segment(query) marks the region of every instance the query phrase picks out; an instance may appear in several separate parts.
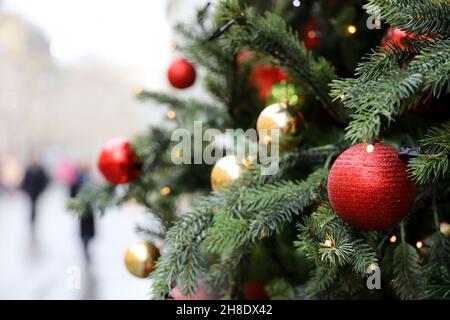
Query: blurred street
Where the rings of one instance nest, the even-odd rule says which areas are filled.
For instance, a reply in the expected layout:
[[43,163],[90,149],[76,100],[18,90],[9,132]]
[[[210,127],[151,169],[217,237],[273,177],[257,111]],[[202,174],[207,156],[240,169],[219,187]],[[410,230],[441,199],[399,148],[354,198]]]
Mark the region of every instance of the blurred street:
[[[76,218],[65,210],[65,202],[67,198],[67,189],[53,182],[44,192],[38,204],[38,211],[35,240],[31,235],[29,221],[29,201],[22,192],[0,193],[0,275],[0,299],[149,299],[150,281],[136,278],[129,274],[125,268],[123,259],[126,248],[134,241],[138,239],[135,230],[136,222],[147,218],[139,207],[131,205],[112,210],[105,216],[96,220],[97,233],[92,242],[91,251],[91,263],[88,267],[84,262],[81,241],[78,235],[79,224]],[[80,287],[76,287],[78,273],[80,277]]]

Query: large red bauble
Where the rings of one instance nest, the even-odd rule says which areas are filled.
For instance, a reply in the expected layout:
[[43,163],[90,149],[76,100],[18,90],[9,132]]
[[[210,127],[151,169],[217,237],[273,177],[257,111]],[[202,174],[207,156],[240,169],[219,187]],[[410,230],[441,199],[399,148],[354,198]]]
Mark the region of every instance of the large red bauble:
[[268,97],[273,85],[287,79],[288,78],[285,72],[280,68],[276,66],[272,65],[259,65],[254,69],[250,75],[250,82],[259,89],[259,96],[261,100],[265,101]]
[[168,79],[172,86],[178,89],[185,89],[193,85],[196,79],[196,71],[193,65],[185,59],[181,58],[174,61],[169,68],[167,75]]
[[376,143],[371,151],[367,144],[359,144],[351,147],[341,154],[334,163],[329,173],[327,189],[330,202],[335,211],[344,221],[357,228],[365,230],[385,230],[396,226],[401,219],[406,216],[414,201],[416,192],[415,185],[408,176],[406,163],[398,158],[398,151],[389,145],[382,143]]
[[135,153],[130,143],[126,139],[120,138],[113,138],[104,145],[100,153],[98,161],[98,168],[106,179],[113,184],[122,184],[130,182],[140,174],[140,167]]

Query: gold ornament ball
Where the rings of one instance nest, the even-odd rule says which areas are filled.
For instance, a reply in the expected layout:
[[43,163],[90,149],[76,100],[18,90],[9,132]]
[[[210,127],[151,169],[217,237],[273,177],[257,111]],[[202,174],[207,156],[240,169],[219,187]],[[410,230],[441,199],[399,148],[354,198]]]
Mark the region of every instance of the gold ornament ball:
[[218,191],[232,184],[236,180],[241,177],[242,173],[243,167],[237,157],[233,155],[231,155],[220,159],[214,166],[211,173],[211,186],[213,191]]
[[157,247],[150,243],[145,241],[138,241],[129,246],[126,251],[125,257],[125,261],[126,267],[130,273],[137,277],[142,278],[146,278],[154,270],[156,261],[160,255],[160,253]]
[[269,145],[273,143],[272,138],[272,130],[276,129],[280,129],[279,144],[282,147],[287,147],[295,145],[299,143],[301,139],[302,127],[304,123],[302,115],[300,112],[295,113],[291,111],[286,103],[282,102],[283,103],[277,103],[267,106],[260,114],[257,120],[257,129],[259,138],[265,145]]

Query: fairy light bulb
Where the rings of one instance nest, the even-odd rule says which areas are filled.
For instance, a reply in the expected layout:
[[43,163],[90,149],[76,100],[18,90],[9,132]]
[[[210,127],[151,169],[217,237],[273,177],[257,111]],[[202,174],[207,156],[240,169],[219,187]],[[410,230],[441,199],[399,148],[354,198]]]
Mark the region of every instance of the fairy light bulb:
[[390,244],[391,243],[395,243],[397,240],[397,236],[396,235],[392,235],[389,239]]
[[299,0],[294,0],[292,3],[294,7],[300,7],[301,5],[301,1]]
[[370,153],[374,151],[374,145],[370,143],[369,143],[366,148],[366,150],[369,154]]

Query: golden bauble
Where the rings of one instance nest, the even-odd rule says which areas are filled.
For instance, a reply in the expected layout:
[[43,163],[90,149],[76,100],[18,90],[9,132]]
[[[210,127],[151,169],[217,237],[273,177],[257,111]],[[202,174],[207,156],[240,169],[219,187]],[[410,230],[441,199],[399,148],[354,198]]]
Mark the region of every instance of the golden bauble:
[[242,161],[241,163],[235,155],[229,155],[231,156],[226,156],[220,159],[214,166],[211,173],[211,186],[213,191],[218,191],[232,184],[236,180],[241,177],[243,169]]
[[274,143],[272,140],[272,130],[276,129],[280,129],[279,145],[283,147],[287,147],[295,145],[299,143],[301,138],[302,128],[304,124],[303,117],[300,112],[293,113],[285,102],[277,103],[267,106],[260,114],[257,120],[257,130],[260,141],[266,145]]
[[138,241],[129,246],[126,251],[125,257],[125,261],[126,267],[130,273],[137,277],[146,278],[154,270],[156,261],[160,255],[160,253],[157,247],[150,243],[145,241]]

